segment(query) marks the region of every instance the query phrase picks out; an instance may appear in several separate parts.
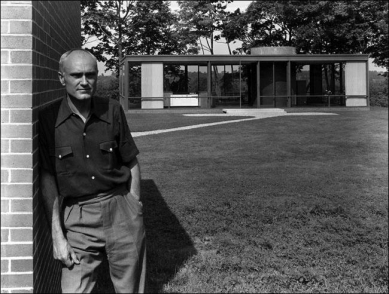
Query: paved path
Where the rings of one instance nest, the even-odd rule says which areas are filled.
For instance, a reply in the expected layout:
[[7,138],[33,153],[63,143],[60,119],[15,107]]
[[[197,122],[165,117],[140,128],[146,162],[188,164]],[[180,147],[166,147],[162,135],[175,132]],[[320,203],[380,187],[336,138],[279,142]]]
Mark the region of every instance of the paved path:
[[213,113],[193,114],[182,114],[185,116],[208,116],[226,117],[237,116],[241,117],[243,116],[247,116],[247,118],[241,119],[218,122],[193,125],[168,129],[155,130],[151,131],[139,132],[132,132],[132,136],[135,137],[158,134],[177,131],[187,130],[218,125],[250,121],[253,120],[257,120],[271,117],[286,116],[301,116],[314,115],[318,116],[323,115],[336,115],[338,114],[323,112],[324,113],[316,112],[288,113],[284,111],[277,111],[273,112],[269,111],[260,112],[250,111],[235,111],[229,112],[227,109],[226,113],[220,114]]

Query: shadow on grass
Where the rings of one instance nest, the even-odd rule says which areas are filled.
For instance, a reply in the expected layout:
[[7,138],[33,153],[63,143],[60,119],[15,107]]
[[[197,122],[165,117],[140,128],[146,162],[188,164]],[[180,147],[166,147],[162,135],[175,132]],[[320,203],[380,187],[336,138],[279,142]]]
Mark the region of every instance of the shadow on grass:
[[[147,269],[146,292],[151,293],[161,292],[164,286],[173,278],[175,274],[185,262],[187,260],[196,253],[193,243],[186,231],[181,226],[179,221],[174,214],[169,208],[159,191],[153,180],[141,180],[142,201],[144,205],[144,221],[146,229],[147,259]],[[98,280],[95,288],[92,293],[115,293],[114,289],[110,280],[108,263],[105,259],[98,270]]]

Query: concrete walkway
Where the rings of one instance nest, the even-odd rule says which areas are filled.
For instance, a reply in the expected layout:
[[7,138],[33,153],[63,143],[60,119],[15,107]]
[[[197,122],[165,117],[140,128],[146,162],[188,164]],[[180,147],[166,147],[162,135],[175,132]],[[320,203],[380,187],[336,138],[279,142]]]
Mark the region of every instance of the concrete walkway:
[[187,130],[206,127],[219,125],[257,120],[266,118],[282,116],[309,116],[313,115],[317,116],[324,115],[338,115],[334,113],[324,112],[311,112],[289,113],[282,109],[271,108],[273,109],[223,109],[223,113],[193,113],[181,114],[184,116],[209,116],[226,117],[237,116],[241,117],[243,116],[247,116],[247,118],[219,122],[200,124],[189,126],[180,127],[168,129],[155,130],[151,131],[139,132],[132,132],[132,136],[135,137],[158,134],[177,131]]

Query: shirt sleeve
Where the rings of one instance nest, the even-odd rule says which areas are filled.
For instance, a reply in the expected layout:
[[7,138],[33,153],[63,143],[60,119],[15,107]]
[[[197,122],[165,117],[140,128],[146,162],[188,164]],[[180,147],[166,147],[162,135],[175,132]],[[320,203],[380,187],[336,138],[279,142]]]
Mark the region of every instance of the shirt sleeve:
[[123,108],[122,108],[120,104],[119,109],[119,145],[119,151],[122,159],[124,163],[128,163],[132,161],[139,153],[139,151],[135,143],[130,131],[125,115]]

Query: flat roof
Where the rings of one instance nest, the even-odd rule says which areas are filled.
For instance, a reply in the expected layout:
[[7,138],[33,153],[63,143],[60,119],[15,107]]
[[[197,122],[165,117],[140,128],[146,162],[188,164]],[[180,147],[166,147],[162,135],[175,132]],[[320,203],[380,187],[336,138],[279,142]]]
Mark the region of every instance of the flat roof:
[[260,61],[263,62],[286,62],[288,61],[305,64],[310,63],[322,63],[345,62],[368,62],[369,54],[290,54],[286,55],[128,55],[124,56],[120,62],[120,65],[126,61],[132,63],[151,63],[178,64],[205,65],[210,61],[213,65],[218,64],[228,65],[233,64],[246,64]]

